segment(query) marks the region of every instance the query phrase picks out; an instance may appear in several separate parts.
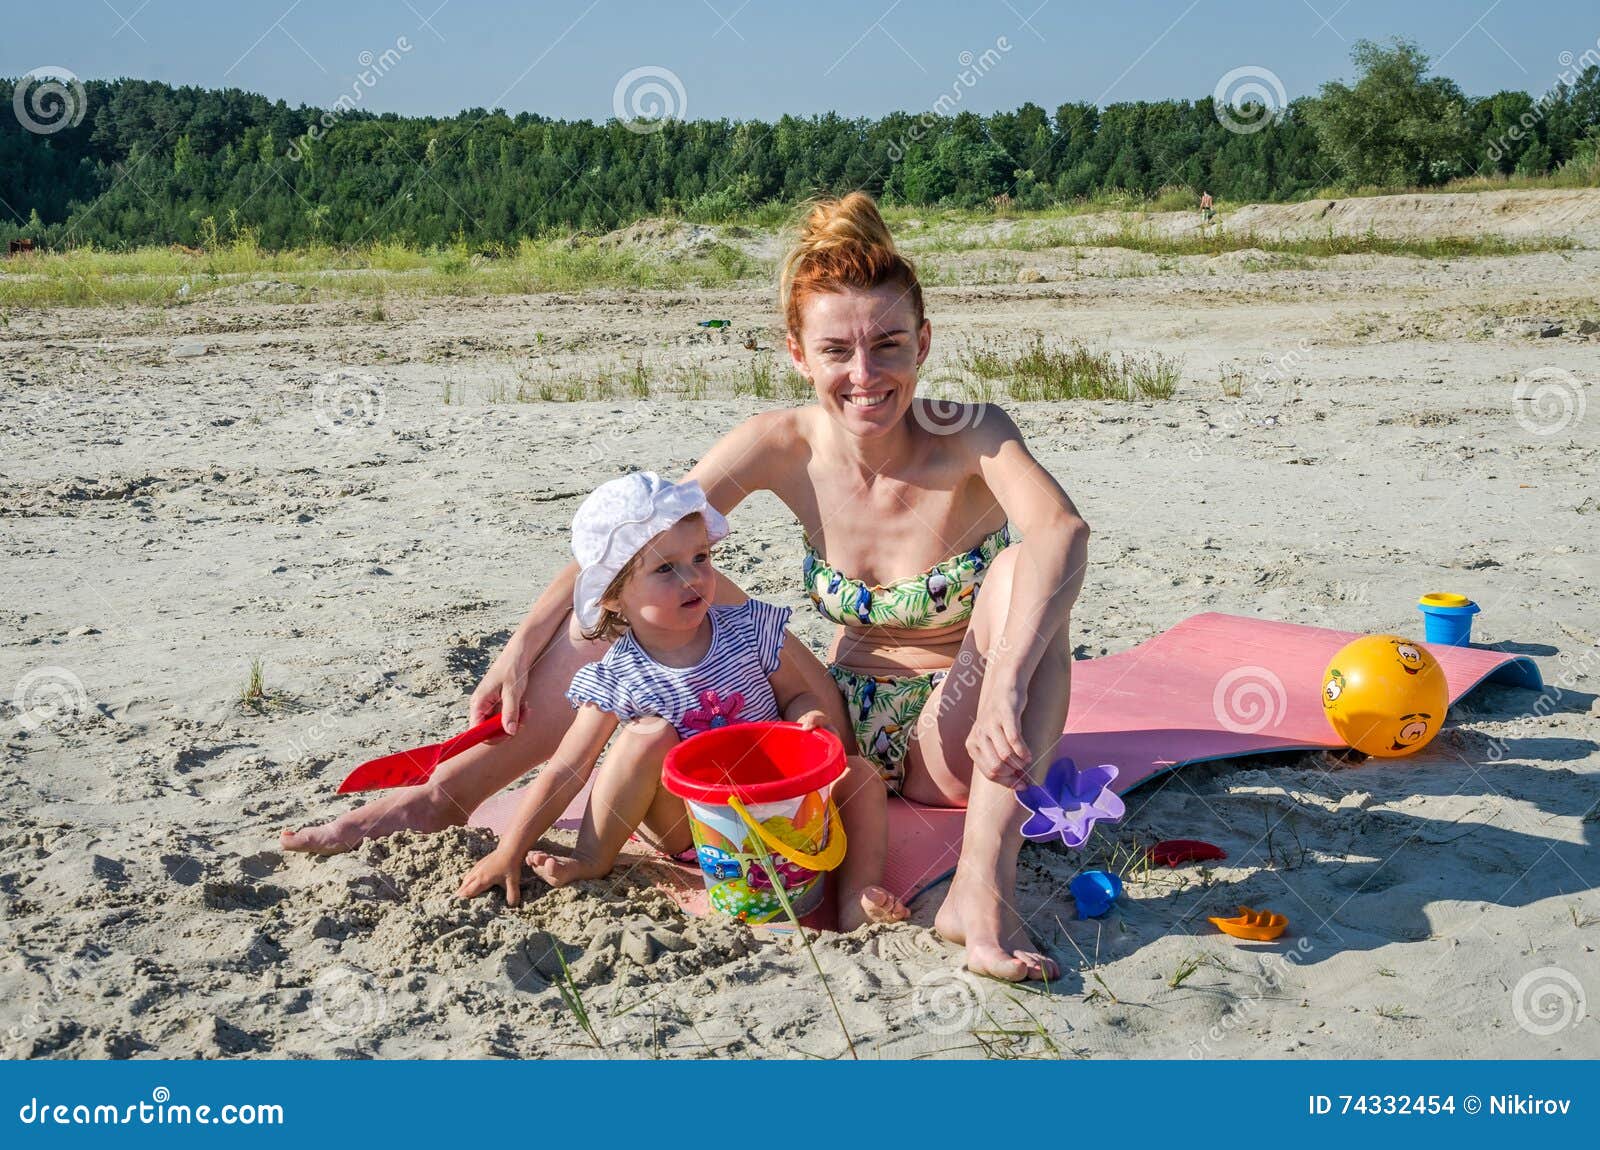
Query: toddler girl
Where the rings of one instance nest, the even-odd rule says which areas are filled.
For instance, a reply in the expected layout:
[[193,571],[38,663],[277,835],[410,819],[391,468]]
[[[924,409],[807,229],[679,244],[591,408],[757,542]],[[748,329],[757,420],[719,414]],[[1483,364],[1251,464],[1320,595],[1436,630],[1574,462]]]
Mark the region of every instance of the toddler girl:
[[[465,898],[502,885],[509,905],[518,904],[523,861],[552,886],[608,874],[628,837],[636,832],[665,854],[694,857],[684,803],[661,787],[661,764],[669,748],[700,730],[737,722],[786,719],[807,728],[833,728],[808,684],[801,661],[811,654],[785,638],[789,609],[751,599],[736,605],[713,604],[718,582],[709,547],[727,535],[727,520],[707,503],[698,483],[670,484],[648,471],[607,482],[588,497],[573,520],[573,550],[581,568],[574,591],[574,613],[587,638],[614,640],[605,657],[578,670],[566,695],[578,712],[555,754],[533,781],[497,848],[467,874],[457,894]],[[877,769],[853,756],[833,792],[851,846],[840,869],[840,927],[906,918],[908,911],[879,884],[887,834],[886,810]],[[591,792],[572,855],[529,850],[581,791],[603,750],[622,729]]]

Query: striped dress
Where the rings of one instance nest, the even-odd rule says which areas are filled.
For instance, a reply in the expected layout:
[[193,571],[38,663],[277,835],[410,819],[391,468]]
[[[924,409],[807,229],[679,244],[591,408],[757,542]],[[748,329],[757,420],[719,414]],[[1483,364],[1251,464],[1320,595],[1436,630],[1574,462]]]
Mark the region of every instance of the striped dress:
[[714,606],[707,612],[712,626],[712,641],[705,657],[692,668],[665,667],[650,657],[628,631],[618,638],[600,661],[582,666],[574,677],[566,696],[574,708],[588,702],[626,722],[647,716],[670,721],[682,739],[704,730],[740,722],[777,720],[781,715],[768,678],[777,670],[790,609],[752,599],[738,606]]

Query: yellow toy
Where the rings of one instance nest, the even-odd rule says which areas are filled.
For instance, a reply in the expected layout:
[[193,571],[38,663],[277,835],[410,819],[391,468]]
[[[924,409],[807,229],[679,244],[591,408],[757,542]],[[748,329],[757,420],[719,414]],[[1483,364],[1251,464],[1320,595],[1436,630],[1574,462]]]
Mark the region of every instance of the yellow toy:
[[1335,733],[1352,748],[1377,757],[1401,757],[1421,749],[1436,735],[1443,723],[1450,699],[1445,674],[1434,657],[1421,645],[1395,635],[1372,635],[1351,641],[1334,656],[1324,675],[1322,706]]

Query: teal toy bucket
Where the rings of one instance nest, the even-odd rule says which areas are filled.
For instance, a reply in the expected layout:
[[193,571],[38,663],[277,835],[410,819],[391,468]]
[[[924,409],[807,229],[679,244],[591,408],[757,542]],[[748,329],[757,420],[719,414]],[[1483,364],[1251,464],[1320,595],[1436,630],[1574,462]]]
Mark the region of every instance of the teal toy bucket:
[[1431,644],[1455,646],[1469,646],[1473,616],[1479,612],[1479,606],[1466,597],[1458,594],[1437,592],[1426,594],[1420,598],[1417,605],[1424,615],[1425,627],[1425,641]]

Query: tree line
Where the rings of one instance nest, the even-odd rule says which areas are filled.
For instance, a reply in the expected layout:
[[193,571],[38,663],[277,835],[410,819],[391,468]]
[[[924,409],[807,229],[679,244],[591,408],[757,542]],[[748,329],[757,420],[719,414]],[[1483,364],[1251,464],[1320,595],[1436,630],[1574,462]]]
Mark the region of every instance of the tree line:
[[[1407,40],[1356,45],[1353,83],[1333,82],[1280,108],[1184,100],[1062,104],[1052,112],[1033,103],[993,114],[780,117],[776,122],[714,120],[592,123],[473,108],[448,118],[378,115],[357,107],[325,111],[245,93],[123,79],[83,84],[79,121],[50,131],[29,130],[24,112],[0,116],[0,238],[31,238],[46,246],[177,244],[203,246],[246,235],[265,247],[382,242],[493,245],[567,229],[609,229],[646,215],[674,214],[709,222],[756,216],[814,193],[866,189],[890,204],[969,207],[1001,201],[1026,210],[1112,194],[1151,199],[1172,188],[1239,201],[1296,199],[1326,187],[1428,187],[1469,175],[1545,175],[1579,165],[1592,176],[1600,133],[1600,54],[1591,51],[1541,97],[1514,90],[1470,98],[1450,79],[1430,74],[1428,57]],[[13,106],[16,82],[0,79],[0,109]]]

